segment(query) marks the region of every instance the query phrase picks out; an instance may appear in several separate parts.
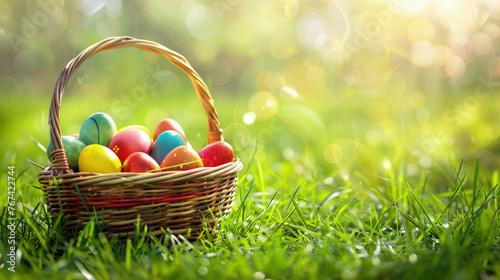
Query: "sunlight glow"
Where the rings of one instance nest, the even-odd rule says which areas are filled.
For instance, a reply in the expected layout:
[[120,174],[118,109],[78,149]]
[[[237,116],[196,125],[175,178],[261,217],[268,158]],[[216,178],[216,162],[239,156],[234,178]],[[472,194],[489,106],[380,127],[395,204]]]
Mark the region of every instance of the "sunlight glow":
[[249,125],[253,124],[256,118],[256,114],[253,112],[247,112],[243,117],[243,122],[248,125]]
[[386,158],[383,162],[383,164],[384,168],[389,170],[390,168],[391,170],[392,165],[390,161],[387,159]]

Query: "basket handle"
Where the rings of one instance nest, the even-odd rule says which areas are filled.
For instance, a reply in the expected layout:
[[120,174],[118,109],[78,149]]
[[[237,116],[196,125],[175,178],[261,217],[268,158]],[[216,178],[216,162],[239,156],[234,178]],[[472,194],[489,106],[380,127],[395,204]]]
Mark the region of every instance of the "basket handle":
[[182,70],[188,75],[193,85],[199,99],[207,114],[208,124],[208,139],[209,143],[223,140],[222,133],[217,113],[214,107],[213,100],[210,94],[207,86],[198,74],[183,56],[155,42],[125,36],[121,37],[111,37],[103,40],[88,47],[77,56],[69,62],[60,74],[57,80],[50,107],[49,116],[52,169],[56,176],[60,173],[73,173],[69,167],[62,142],[62,138],[60,126],[60,109],[62,96],[65,88],[69,80],[73,74],[84,61],[101,51],[112,49],[130,47],[135,47],[147,51],[160,54],[167,58],[169,61]]

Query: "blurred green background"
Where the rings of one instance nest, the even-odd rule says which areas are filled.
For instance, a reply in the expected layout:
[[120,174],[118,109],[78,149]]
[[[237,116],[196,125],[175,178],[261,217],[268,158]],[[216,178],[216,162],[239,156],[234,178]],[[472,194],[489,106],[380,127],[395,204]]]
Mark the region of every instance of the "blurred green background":
[[[50,100],[57,77],[66,64],[86,47],[110,36],[125,35],[158,42],[185,56],[209,86],[227,141],[233,145],[244,162],[248,162],[256,149],[258,161],[264,162],[277,174],[286,166],[293,166],[298,178],[324,177],[327,183],[333,180],[348,181],[354,176],[374,177],[388,169],[396,170],[408,176],[420,176],[435,163],[447,165],[450,158],[473,163],[479,157],[483,167],[494,170],[498,167],[500,126],[499,104],[500,98],[500,1],[440,0],[288,1],[284,0],[150,1],[71,1],[57,0],[19,1],[0,1],[0,110],[1,114],[0,153],[3,164],[15,164],[19,171],[29,166],[28,174],[35,176],[40,170],[25,159],[47,166],[48,161],[44,152],[36,143],[46,146],[49,140],[48,115]],[[110,114],[119,127],[135,124],[144,125],[153,130],[161,118],[174,118],[181,124],[194,148],[199,151],[206,143],[206,116],[186,75],[158,55],[131,48],[102,52],[84,63],[72,78],[65,91],[61,111],[62,134],[78,133],[82,123],[90,114],[100,111]]]

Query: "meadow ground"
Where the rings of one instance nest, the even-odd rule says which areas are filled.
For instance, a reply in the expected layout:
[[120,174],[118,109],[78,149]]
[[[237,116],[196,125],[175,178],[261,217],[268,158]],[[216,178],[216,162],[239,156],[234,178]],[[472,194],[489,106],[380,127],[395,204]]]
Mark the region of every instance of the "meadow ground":
[[[4,167],[0,189],[3,198],[1,216],[1,273],[5,279],[179,279],[487,279],[496,279],[499,272],[498,171],[489,165],[490,157],[478,158],[434,157],[432,163],[423,167],[403,148],[397,160],[387,160],[387,149],[373,149],[370,153],[344,151],[345,156],[351,156],[348,162],[329,163],[319,137],[298,133],[295,126],[301,125],[304,130],[315,131],[299,122],[304,118],[324,120],[318,126],[325,125],[328,116],[306,112],[306,105],[290,104],[281,108],[275,120],[282,121],[279,126],[257,121],[248,126],[235,122],[231,104],[236,101],[227,98],[215,103],[227,132],[227,141],[232,143],[245,166],[239,175],[239,187],[231,215],[224,220],[213,238],[206,237],[194,242],[168,235],[161,239],[147,237],[137,232],[136,237],[124,243],[107,239],[100,233],[97,225],[89,226],[71,240],[62,240],[60,235],[63,225],[47,217],[37,177],[40,167],[49,164],[43,149],[48,143],[45,106],[49,103],[43,98],[24,103],[23,108],[13,109],[16,99],[13,95],[5,104],[2,113],[13,115],[10,127],[2,137],[7,143],[2,162]],[[75,102],[75,95],[67,97],[61,110],[63,133],[69,134],[90,114],[103,108],[93,108],[89,101]],[[196,150],[205,144],[203,115],[176,110],[170,116],[189,116],[186,121],[179,117]],[[148,124],[144,117],[155,103],[136,110],[117,125]],[[10,177],[15,179],[15,213],[9,212],[7,195]],[[16,240],[15,272],[8,271],[10,247],[8,237],[13,234]],[[74,112],[76,107],[96,109],[91,112]],[[179,100],[198,110],[196,101]],[[285,111],[293,105],[304,110]],[[10,226],[13,213],[16,217],[14,228]],[[26,111],[39,112],[26,118]],[[326,132],[342,135],[342,130]]]

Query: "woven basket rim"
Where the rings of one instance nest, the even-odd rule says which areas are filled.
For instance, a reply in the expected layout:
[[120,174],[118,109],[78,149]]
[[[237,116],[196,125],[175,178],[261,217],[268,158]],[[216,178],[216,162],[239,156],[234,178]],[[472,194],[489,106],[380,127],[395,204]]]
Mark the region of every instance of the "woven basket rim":
[[166,171],[146,173],[125,172],[111,173],[101,173],[81,172],[67,173],[55,175],[51,167],[47,167],[44,171],[40,172],[38,177],[40,182],[44,185],[49,186],[53,186],[76,185],[80,186],[97,185],[101,186],[108,185],[120,185],[124,186],[145,185],[153,185],[157,184],[205,180],[216,177],[221,177],[240,172],[243,166],[240,160],[237,158],[232,162],[213,167],[201,167],[189,170],[171,171]]

